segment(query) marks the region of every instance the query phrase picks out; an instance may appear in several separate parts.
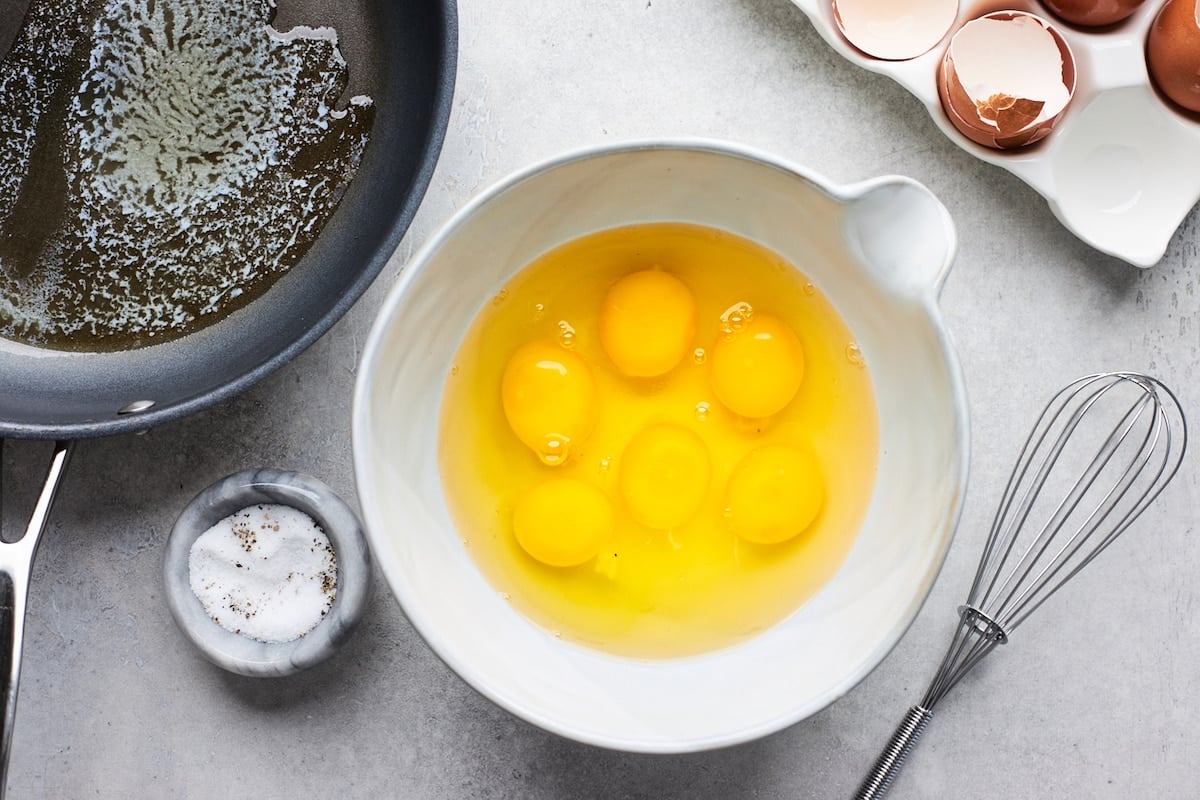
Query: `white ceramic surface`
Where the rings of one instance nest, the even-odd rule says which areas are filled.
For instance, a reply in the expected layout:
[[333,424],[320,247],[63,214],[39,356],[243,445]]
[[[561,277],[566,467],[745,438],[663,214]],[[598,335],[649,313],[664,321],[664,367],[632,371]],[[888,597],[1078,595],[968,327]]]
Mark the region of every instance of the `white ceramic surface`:
[[[1200,197],[1200,122],[1163,101],[1150,84],[1144,54],[1146,34],[1163,0],[1148,0],[1130,19],[1106,29],[1075,28],[1057,19],[1036,0],[1001,3],[990,0],[962,1],[957,21],[940,43],[922,56],[905,61],[884,61],[866,56],[849,44],[835,25],[831,0],[793,0],[835,50],[858,66],[893,78],[924,103],[934,121],[952,141],[982,160],[1009,170],[1045,197],[1053,213],[1068,229],[1097,249],[1141,267],[1151,267],[1161,259],[1175,230]],[[1049,20],[1068,42],[1076,59],[1077,85],[1073,100],[1048,138],[1028,148],[1006,151],[991,150],[969,141],[953,127],[941,107],[936,86],[936,72],[950,38],[964,22],[997,9],[1025,10]]]
[[[353,435],[358,491],[373,552],[407,616],[441,658],[484,695],[532,723],[583,742],[634,751],[681,752],[732,744],[772,732],[824,708],[865,676],[899,640],[927,595],[950,543],[966,481],[968,433],[962,379],[935,301],[955,248],[954,230],[945,209],[925,188],[906,178],[886,177],[840,188],[770,156],[719,142],[632,143],[568,155],[507,178],[468,204],[413,258],[381,309],[364,352],[356,386]],[[477,570],[451,523],[443,498],[436,457],[442,385],[458,345],[474,317],[505,281],[536,257],[559,244],[597,230],[646,221],[685,221],[719,228],[764,244],[803,270],[837,307],[856,337],[874,379],[881,431],[879,471],[872,501],[857,543],[833,581],[786,620],[743,644],[696,657],[658,661],[619,658],[559,640],[515,611]]]
[[[269,469],[251,469],[232,474],[201,491],[182,511],[172,530],[165,549],[164,576],[168,605],[181,631],[213,663],[229,671],[249,677],[275,677],[293,674],[330,658],[348,638],[364,614],[370,596],[371,574],[370,553],[362,527],[353,510],[324,483],[307,474]],[[226,630],[210,617],[191,588],[188,563],[191,546],[201,534],[222,519],[246,507],[258,504],[283,504],[310,515],[329,539],[337,560],[337,593],[330,610],[312,630],[292,642],[264,643]]]

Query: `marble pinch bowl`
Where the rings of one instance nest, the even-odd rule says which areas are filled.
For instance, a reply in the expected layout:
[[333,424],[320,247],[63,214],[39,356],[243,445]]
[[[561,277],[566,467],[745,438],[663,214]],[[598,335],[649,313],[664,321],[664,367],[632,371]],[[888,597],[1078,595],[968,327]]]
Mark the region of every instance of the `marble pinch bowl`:
[[[180,629],[208,660],[233,673],[251,677],[279,677],[298,672],[328,659],[348,638],[365,611],[370,593],[371,557],[363,529],[354,511],[324,483],[307,474],[270,469],[249,469],[231,475],[202,490],[183,510],[170,533],[166,548],[164,568],[167,600],[172,614]],[[337,563],[337,594],[329,612],[312,630],[296,640],[282,643],[265,643],[225,630],[209,616],[189,586],[189,551],[196,539],[218,521],[243,508],[258,504],[284,504],[308,514],[322,528],[335,552]]]
[[[635,142],[586,149],[539,163],[501,181],[466,205],[414,255],[382,307],[364,350],[355,393],[353,436],[358,495],[374,556],[406,615],[436,653],[473,687],[505,709],[547,730],[590,744],[626,751],[672,753],[703,750],[752,740],[809,717],[848,691],[874,668],[905,633],[933,584],[950,542],[966,486],[968,427],[964,386],[936,300],[956,249],[954,229],[945,208],[923,185],[894,175],[841,186],[768,154],[731,143],[688,139]],[[879,419],[879,462],[872,499],[855,544],[833,580],[788,618],[738,645],[692,657],[654,660],[616,657],[557,637],[526,619],[483,577],[455,528],[444,499],[437,459],[442,388],[460,341],[478,312],[521,267],[558,245],[594,231],[650,221],[690,222],[724,230],[762,244],[799,267],[837,308],[853,333],[872,376]]]

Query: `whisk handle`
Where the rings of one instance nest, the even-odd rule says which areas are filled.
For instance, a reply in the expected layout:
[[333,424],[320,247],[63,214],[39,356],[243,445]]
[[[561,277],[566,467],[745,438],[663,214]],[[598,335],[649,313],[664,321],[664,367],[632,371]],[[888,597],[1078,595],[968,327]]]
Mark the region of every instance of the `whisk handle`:
[[884,797],[889,791],[892,781],[899,773],[907,757],[920,737],[932,716],[932,711],[917,705],[911,707],[889,740],[887,745],[854,795],[854,800],[874,800]]

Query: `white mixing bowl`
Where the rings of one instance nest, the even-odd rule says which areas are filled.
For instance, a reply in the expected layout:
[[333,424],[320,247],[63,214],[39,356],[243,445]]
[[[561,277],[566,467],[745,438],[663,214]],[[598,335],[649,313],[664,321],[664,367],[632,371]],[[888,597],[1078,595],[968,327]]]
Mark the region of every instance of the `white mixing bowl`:
[[[357,380],[352,431],[358,492],[373,553],[408,618],[440,657],[475,688],[501,706],[540,727],[580,741],[629,751],[684,752],[728,745],[766,735],[813,714],[849,690],[879,663],[905,632],[932,586],[951,540],[966,485],[968,429],[962,378],[936,304],[937,293],[955,252],[954,228],[945,209],[923,185],[896,176],[838,187],[771,156],[735,145],[703,141],[656,141],[593,149],[553,159],[503,180],[462,208],[416,255],[386,299],[366,346]],[[689,222],[723,229],[764,245],[799,266],[833,303],[855,335],[873,380],[880,422],[879,467],[870,507],[851,552],[831,582],[785,620],[741,645],[680,659],[644,660],[616,657],[561,640],[515,611],[477,569],[452,524],[443,496],[437,460],[438,426],[443,384],[459,344],[475,316],[507,280],[539,255],[577,237],[603,229],[651,221]]]

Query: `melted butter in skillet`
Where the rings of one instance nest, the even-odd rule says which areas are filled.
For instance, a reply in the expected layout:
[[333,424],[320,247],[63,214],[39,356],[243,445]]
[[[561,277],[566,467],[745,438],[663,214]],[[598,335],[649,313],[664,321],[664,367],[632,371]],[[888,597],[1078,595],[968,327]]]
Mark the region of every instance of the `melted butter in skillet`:
[[346,83],[346,67],[331,29],[298,28],[282,34],[267,26],[274,7],[268,0],[35,0],[0,73],[0,335],[40,346],[90,350],[130,348],[174,338],[215,322],[262,292],[304,254],[334,209],[358,167],[375,109],[367,98],[354,97],[343,111],[334,106]]

